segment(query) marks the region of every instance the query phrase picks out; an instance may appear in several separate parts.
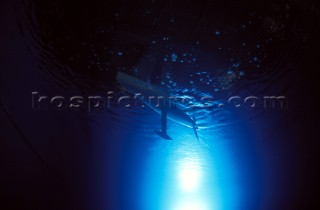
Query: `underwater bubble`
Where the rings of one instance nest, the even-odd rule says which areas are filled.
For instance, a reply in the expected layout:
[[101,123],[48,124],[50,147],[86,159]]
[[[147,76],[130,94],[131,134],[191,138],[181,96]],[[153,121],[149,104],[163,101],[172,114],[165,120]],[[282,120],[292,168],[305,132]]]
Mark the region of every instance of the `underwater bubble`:
[[227,73],[228,74],[232,74],[235,73],[231,70],[228,70]]
[[259,61],[258,60],[258,56],[257,58],[256,56],[251,59],[255,62]]
[[175,62],[177,61],[178,55],[176,53],[172,53],[171,55],[171,59],[174,63]]
[[231,66],[235,67],[239,67],[240,65],[240,63],[235,63]]

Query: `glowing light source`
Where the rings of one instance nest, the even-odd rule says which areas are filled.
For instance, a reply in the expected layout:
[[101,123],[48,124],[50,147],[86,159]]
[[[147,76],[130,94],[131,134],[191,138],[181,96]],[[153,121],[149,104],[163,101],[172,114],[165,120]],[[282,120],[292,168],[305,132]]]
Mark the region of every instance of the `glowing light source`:
[[184,168],[186,169],[182,169],[179,174],[179,179],[182,190],[183,189],[186,191],[192,191],[196,189],[199,184],[200,179],[201,175],[199,171],[198,171],[194,168]]
[[191,192],[196,190],[200,183],[202,174],[201,172],[201,168],[199,167],[198,162],[193,159],[183,159],[179,168],[178,175],[180,186],[184,191]]

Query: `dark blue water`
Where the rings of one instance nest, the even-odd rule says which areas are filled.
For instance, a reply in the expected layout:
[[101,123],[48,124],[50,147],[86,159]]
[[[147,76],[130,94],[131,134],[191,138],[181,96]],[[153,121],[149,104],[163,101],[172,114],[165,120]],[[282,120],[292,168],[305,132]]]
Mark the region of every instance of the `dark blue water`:
[[[276,3],[247,1],[246,3],[211,1],[147,1],[135,2],[123,1],[65,2],[61,1],[51,2],[32,0],[18,0],[13,2],[5,1],[1,10],[1,41],[0,74],[1,106],[0,110],[1,128],[1,187],[0,195],[4,195],[3,209],[92,209],[151,210],[230,210],[311,209],[315,189],[316,175],[315,170],[318,110],[316,102],[313,98],[317,89],[316,72],[319,65],[316,56],[319,51],[318,33],[315,29],[319,22],[319,6],[312,2],[289,1]],[[194,130],[168,120],[168,132],[173,141],[162,140],[154,131],[161,129],[161,118],[157,113],[146,107],[137,106],[125,107],[114,100],[110,106],[89,112],[85,103],[84,110],[56,109],[52,106],[45,110],[32,109],[32,92],[36,91],[49,97],[62,96],[68,99],[73,96],[108,96],[108,92],[112,90],[114,98],[129,94],[116,80],[116,74],[120,70],[138,78],[167,88],[170,95],[186,102],[179,104],[179,108],[197,122],[199,140],[195,137]],[[263,96],[285,96],[288,103],[286,107],[263,107]],[[249,95],[259,99],[256,107],[251,107],[243,101]],[[241,97],[239,108],[227,100],[234,96]],[[203,96],[211,96],[210,100],[202,101]]]

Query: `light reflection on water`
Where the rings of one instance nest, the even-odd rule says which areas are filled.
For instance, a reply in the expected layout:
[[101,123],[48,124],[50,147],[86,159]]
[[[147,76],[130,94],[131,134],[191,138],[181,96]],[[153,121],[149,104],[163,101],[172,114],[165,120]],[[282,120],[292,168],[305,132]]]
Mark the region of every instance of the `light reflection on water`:
[[185,157],[178,162],[177,167],[177,172],[180,186],[182,190],[188,192],[192,192],[196,190],[199,186],[203,175],[202,173],[203,169],[200,166],[200,161],[197,157],[191,158]]
[[[148,171],[145,182],[145,195],[148,200],[145,209],[174,210],[207,210],[224,209],[231,209],[237,205],[237,188],[232,188],[232,186],[236,186],[235,181],[235,177],[231,174],[235,174],[232,170],[232,162],[230,161],[225,141],[216,135],[202,135],[201,139],[206,137],[208,141],[215,141],[218,148],[212,150],[206,145],[196,139],[192,130],[173,123],[169,123],[169,131],[174,141],[164,141],[160,139],[154,143],[154,147],[149,155],[149,164],[145,170]],[[224,187],[225,183],[228,190],[228,198],[224,197],[226,194]]]
[[[174,140],[170,141],[162,139],[153,132],[161,128],[161,118],[157,113],[147,108],[114,109],[116,121],[108,126],[115,126],[123,132],[124,142],[128,142],[127,150],[131,152],[125,155],[124,169],[132,165],[138,171],[137,177],[130,177],[130,183],[136,186],[137,195],[132,195],[141,206],[140,210],[214,210],[223,209],[230,210],[239,209],[248,202],[254,204],[251,192],[255,192],[254,181],[250,177],[255,178],[256,169],[252,168],[253,160],[250,138],[248,138],[243,126],[232,110],[227,107],[223,108],[193,106],[194,109],[185,110],[190,117],[194,117],[198,126],[199,142],[196,137],[193,130],[168,120],[167,134]],[[125,169],[126,173],[133,174],[129,169]],[[137,160],[130,155],[137,154]],[[126,191],[127,186],[122,190]]]

